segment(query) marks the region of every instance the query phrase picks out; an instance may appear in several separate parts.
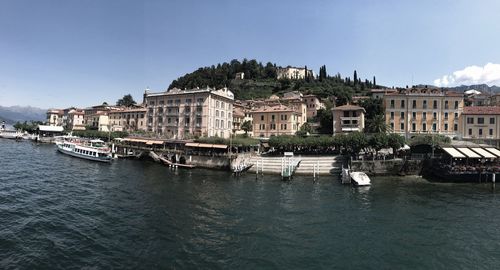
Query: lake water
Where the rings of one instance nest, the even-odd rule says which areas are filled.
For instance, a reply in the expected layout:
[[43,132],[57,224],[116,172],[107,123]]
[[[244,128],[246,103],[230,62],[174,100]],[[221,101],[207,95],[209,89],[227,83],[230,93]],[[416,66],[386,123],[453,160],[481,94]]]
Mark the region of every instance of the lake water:
[[0,139],[0,269],[7,269],[233,269],[451,269],[497,269],[500,265],[500,198],[490,184],[433,184],[419,178],[374,178],[370,188],[356,188],[341,185],[335,177],[321,177],[316,183],[309,177],[297,177],[289,182],[282,182],[278,176],[265,176],[258,179],[252,173],[236,178],[226,172],[198,169],[173,171],[161,165],[146,161],[118,160],[110,164],[95,163],[57,153],[54,145],[37,145]]

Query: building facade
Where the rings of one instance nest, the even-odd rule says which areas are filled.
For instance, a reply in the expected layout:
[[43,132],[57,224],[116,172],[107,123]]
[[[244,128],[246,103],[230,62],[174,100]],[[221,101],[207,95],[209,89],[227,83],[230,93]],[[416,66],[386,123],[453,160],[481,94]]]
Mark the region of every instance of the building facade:
[[333,134],[355,132],[363,132],[365,125],[364,118],[365,110],[363,107],[347,104],[349,105],[345,105],[332,108],[333,128]]
[[[249,107],[246,106],[239,102],[235,102],[233,105],[233,133],[236,134],[244,134],[245,132],[246,131],[242,130],[241,126],[244,122],[249,121],[251,124],[253,121]],[[251,136],[252,136],[252,130],[247,133]]]
[[207,137],[216,136],[224,138],[229,138],[233,128],[232,119],[234,96],[232,92],[226,88],[216,90],[211,88],[182,90],[174,88],[168,91],[156,93],[150,93],[147,89],[144,95],[144,104],[147,110],[146,116],[147,120],[146,122],[147,130],[168,138],[183,139],[190,138],[194,136],[202,136]]
[[147,109],[143,107],[133,107],[129,108],[120,108],[115,110],[109,111],[108,115],[109,117],[109,122],[111,131],[124,131],[128,132],[143,131],[147,131],[146,121],[146,117]]
[[259,137],[268,138],[272,136],[289,135],[294,135],[300,128],[304,122],[302,116],[294,109],[284,105],[275,105],[273,106],[264,106],[251,111],[253,122],[253,137]]
[[62,126],[63,124],[63,118],[64,114],[63,110],[57,109],[49,109],[46,114],[47,116],[46,121],[47,119],[47,125],[52,126]]
[[498,147],[500,146],[500,127],[499,123],[500,119],[500,107],[494,106],[472,106],[464,108],[461,119],[461,137],[463,140],[472,141],[479,143],[483,143]]
[[68,130],[85,130],[84,114],[85,116],[84,110],[73,108],[66,113],[65,111],[65,123],[64,127]]
[[451,137],[457,136],[459,132],[459,121],[464,105],[463,95],[455,92],[434,88],[407,88],[405,89],[398,89],[398,92],[384,94],[385,117],[386,123],[389,127],[391,131],[403,135],[408,138],[416,134],[427,133],[441,134]]
[[313,71],[305,68],[295,67],[287,67],[283,68],[279,67],[278,69],[277,67],[277,79],[290,79],[295,80],[300,79],[304,79],[307,77],[314,77],[314,75]]

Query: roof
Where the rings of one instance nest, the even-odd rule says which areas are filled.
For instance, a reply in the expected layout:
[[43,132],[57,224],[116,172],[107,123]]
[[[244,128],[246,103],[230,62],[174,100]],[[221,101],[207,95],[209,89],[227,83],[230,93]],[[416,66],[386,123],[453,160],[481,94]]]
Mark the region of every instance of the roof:
[[500,150],[499,150],[495,148],[486,148],[484,149],[494,154],[498,157],[500,157]]
[[206,148],[214,148],[223,149],[227,149],[227,145],[218,144],[214,144],[198,143],[186,143],[185,146],[189,147]]
[[276,106],[267,106],[261,107],[255,110],[251,111],[251,113],[255,113],[272,112],[295,112],[293,109],[283,105],[278,105]]
[[39,125],[38,128],[38,130],[42,131],[53,132],[63,132],[64,130],[65,129],[61,126],[53,126],[43,125]]
[[496,106],[467,106],[469,107],[464,107],[464,110],[462,114],[471,115],[495,115],[500,114],[500,107]]
[[482,148],[469,148],[480,155],[485,158],[495,158],[497,157],[493,154],[487,151]]
[[345,111],[362,110],[364,113],[365,111],[365,109],[364,108],[359,106],[353,105],[347,104],[349,105],[345,105],[332,108],[332,110],[341,111]]

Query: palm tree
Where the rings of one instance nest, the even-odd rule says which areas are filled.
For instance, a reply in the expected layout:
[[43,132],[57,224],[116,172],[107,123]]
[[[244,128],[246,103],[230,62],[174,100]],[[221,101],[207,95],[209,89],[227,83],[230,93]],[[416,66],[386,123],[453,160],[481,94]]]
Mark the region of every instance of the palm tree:
[[365,132],[368,133],[384,133],[388,131],[390,131],[390,129],[387,124],[386,124],[384,115],[376,115],[374,118],[369,120],[365,128]]

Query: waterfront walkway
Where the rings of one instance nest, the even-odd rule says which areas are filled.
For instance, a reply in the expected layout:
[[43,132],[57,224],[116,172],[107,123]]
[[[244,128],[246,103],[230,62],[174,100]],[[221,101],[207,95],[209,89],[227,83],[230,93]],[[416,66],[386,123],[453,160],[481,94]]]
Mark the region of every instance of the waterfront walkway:
[[[296,169],[295,174],[300,175],[313,175],[314,170],[314,166],[316,166],[318,175],[336,175],[340,174],[342,165],[343,158],[340,156],[295,156],[294,158],[301,160],[299,167]],[[250,159],[250,163],[255,165],[249,169],[249,172],[256,173],[257,169],[264,174],[275,174],[279,175],[281,172],[282,160],[282,156],[274,157],[269,157],[255,156]]]

